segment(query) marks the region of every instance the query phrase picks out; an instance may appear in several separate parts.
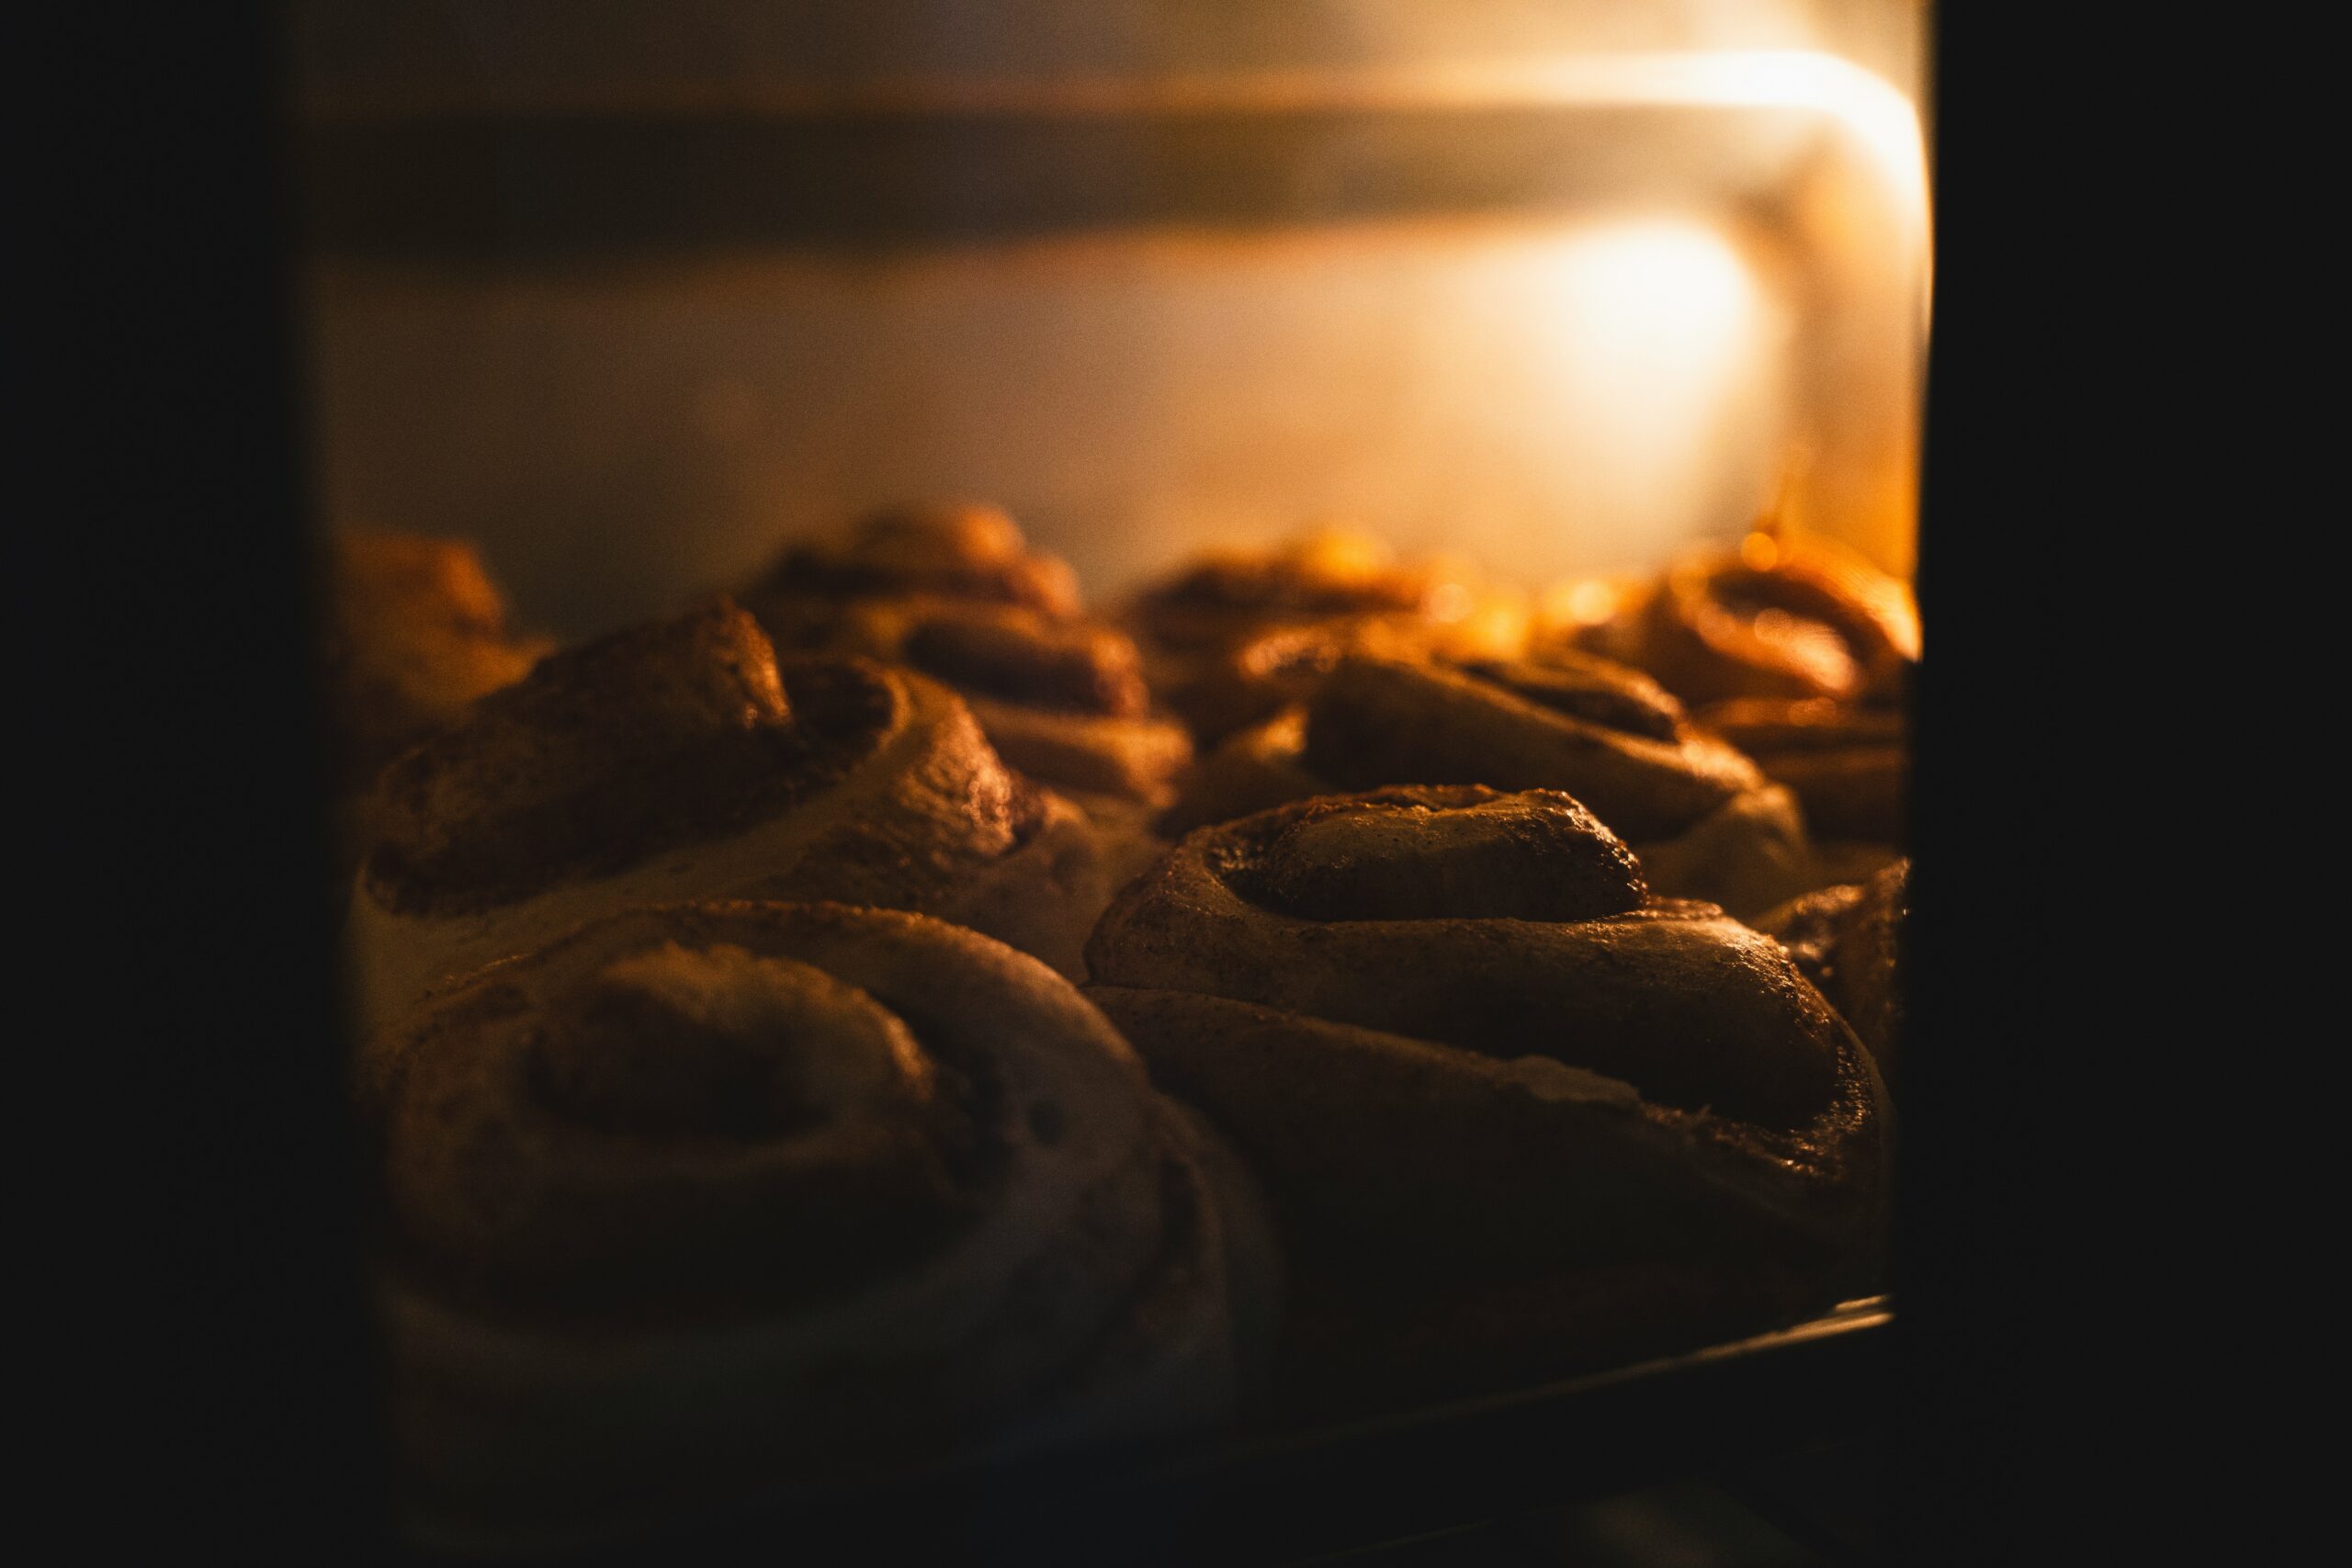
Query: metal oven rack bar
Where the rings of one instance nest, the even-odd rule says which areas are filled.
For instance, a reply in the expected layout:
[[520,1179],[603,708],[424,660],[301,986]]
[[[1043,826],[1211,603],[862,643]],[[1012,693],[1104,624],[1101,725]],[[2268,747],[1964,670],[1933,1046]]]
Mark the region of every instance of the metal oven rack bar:
[[[1242,1436],[1179,1449],[1056,1456],[1012,1466],[939,1468],[820,1497],[778,1495],[681,1529],[597,1550],[528,1560],[570,1568],[680,1562],[772,1561],[782,1541],[814,1560],[1050,1563],[1091,1562],[1281,1563],[1477,1523],[1852,1437],[1873,1404],[1890,1358],[1891,1303],[1882,1297],[1848,1303],[1815,1320],[1747,1339],[1510,1393],[1302,1431]],[[424,1560],[451,1565],[485,1559],[441,1553]]]

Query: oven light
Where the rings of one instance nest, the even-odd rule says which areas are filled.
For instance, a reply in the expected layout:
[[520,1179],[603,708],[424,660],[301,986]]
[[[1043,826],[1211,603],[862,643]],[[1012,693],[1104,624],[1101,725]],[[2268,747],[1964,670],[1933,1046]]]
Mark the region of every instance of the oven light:
[[1581,525],[1617,559],[1634,560],[1658,555],[1690,517],[1706,513],[1722,452],[1735,447],[1768,451],[1783,438],[1773,376],[1785,321],[1738,249],[1719,228],[1697,218],[1660,216],[1577,225],[1549,243],[1543,295],[1532,302],[1542,318],[1527,321],[1530,356],[1540,367],[1536,403],[1558,423],[1555,448],[1579,476]]

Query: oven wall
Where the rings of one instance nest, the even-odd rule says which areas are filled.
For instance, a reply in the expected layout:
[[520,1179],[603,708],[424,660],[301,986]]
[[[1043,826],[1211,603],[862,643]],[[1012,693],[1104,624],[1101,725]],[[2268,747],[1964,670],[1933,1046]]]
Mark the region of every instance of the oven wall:
[[1405,549],[1457,548],[1533,589],[1569,574],[1644,570],[1777,503],[1903,570],[1910,562],[1923,313],[1920,214],[1869,138],[1800,72],[1747,102],[1677,102],[1676,50],[1833,42],[1917,82],[1915,6],[1309,6],[1273,28],[1232,6],[1030,6],[1056,27],[973,31],[918,5],[786,27],[777,7],[706,0],[650,32],[639,7],[569,32],[548,6],[304,6],[312,248],[311,329],[324,514],[478,539],[533,623],[571,635],[606,627],[736,581],[786,540],[895,498],[967,497],[1003,503],[1103,597],[1191,550],[1335,522],[1371,529]]

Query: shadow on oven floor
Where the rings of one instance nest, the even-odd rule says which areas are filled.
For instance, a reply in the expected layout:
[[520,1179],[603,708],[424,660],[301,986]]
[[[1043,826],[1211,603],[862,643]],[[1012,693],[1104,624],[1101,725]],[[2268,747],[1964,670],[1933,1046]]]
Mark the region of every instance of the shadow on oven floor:
[[1867,1458],[1848,1448],[1816,1450],[1741,1467],[1707,1480],[1679,1481],[1614,1496],[1298,1562],[1292,1568],[1857,1568],[1871,1562],[1872,1484]]

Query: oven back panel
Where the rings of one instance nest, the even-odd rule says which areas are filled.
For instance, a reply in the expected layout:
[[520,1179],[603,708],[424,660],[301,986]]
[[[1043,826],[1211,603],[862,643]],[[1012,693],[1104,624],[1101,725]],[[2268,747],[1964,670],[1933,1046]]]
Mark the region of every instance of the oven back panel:
[[1775,506],[1904,571],[1911,565],[1927,277],[1916,6],[1317,6],[1273,22],[1251,6],[1019,5],[981,29],[954,7],[900,3],[826,12],[728,0],[648,11],[461,3],[379,17],[377,8],[312,0],[300,7],[313,378],[328,517],[475,538],[531,621],[565,635],[596,631],[736,580],[788,538],[904,497],[993,500],[1106,597],[1193,550],[1334,523],[1366,528],[1407,550],[1457,549],[1534,590],[1575,574],[1642,570]]

